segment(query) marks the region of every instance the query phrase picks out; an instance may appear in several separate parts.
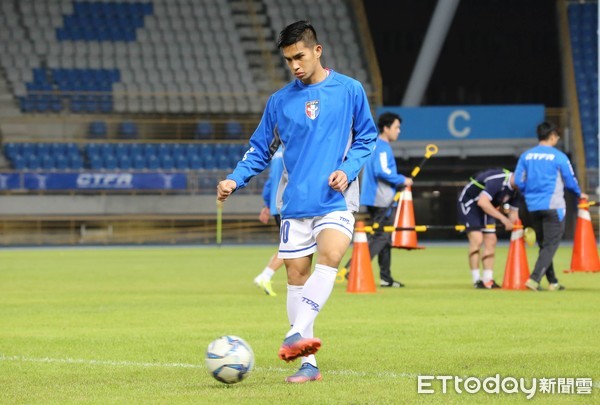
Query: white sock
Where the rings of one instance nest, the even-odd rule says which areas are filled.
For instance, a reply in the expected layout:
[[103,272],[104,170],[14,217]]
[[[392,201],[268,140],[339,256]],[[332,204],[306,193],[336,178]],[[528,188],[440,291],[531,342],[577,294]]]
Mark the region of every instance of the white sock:
[[308,327],[312,324],[327,301],[333,289],[336,277],[337,268],[317,264],[311,276],[309,277],[304,286],[301,300],[293,326],[286,336],[286,338],[296,333],[303,334]]
[[275,270],[267,266],[262,272],[259,276],[261,278],[265,280],[270,281],[274,274],[275,274]]
[[[317,367],[317,364],[315,354],[307,356],[301,358],[301,364],[308,363],[314,366],[315,367]],[[303,337],[310,338],[314,337],[313,328],[314,322],[313,322],[306,328],[302,334]]]
[[288,319],[291,327],[293,327],[301,301],[302,297],[303,286],[289,285],[288,283],[287,288],[287,309]]
[[[287,307],[288,319],[292,328],[297,314],[298,306],[300,305],[302,297],[303,286],[288,285],[287,286],[288,295],[287,293]],[[316,367],[317,367],[316,359],[314,355],[310,355],[301,358],[301,364],[308,363]],[[304,330],[304,332],[300,334],[304,337],[310,338],[314,337],[313,332],[313,322]]]
[[480,280],[480,270],[478,269],[473,269],[471,270],[473,283],[475,283]]
[[493,270],[489,269],[484,269],[483,272],[483,281],[486,282],[493,280]]

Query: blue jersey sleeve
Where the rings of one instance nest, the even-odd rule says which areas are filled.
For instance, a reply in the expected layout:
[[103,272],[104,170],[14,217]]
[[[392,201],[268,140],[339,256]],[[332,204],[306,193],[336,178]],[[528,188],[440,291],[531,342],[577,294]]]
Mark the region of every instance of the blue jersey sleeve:
[[564,157],[560,162],[560,168],[561,174],[563,178],[565,187],[566,188],[578,197],[582,194],[577,180],[575,176],[574,171],[570,162],[568,158],[563,153],[562,157]]
[[395,187],[399,186],[405,183],[406,179],[404,175],[397,173],[397,169],[395,160],[391,148],[388,144],[387,147],[380,151],[377,148],[372,159],[376,159],[374,166],[375,176],[379,179]]
[[250,148],[244,155],[243,159],[237,164],[233,172],[227,176],[227,179],[235,181],[237,185],[236,190],[245,187],[252,177],[260,173],[267,167],[274,152],[271,149],[274,140],[275,126],[275,115],[274,98],[272,95],[268,101],[260,123],[250,139]]
[[372,152],[374,148],[376,139],[378,134],[377,129],[373,120],[366,95],[360,83],[356,82],[354,89],[355,105],[355,109],[353,113],[353,141],[345,159],[339,167],[347,176],[349,182],[355,181],[361,169]]

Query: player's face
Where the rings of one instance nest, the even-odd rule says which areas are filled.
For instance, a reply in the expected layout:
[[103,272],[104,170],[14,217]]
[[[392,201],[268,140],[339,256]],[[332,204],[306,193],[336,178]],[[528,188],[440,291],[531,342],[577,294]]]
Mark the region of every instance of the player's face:
[[401,126],[400,121],[396,119],[389,127],[385,127],[388,133],[387,134],[389,141],[396,141],[401,131]]
[[304,83],[307,84],[313,84],[317,82],[318,78],[315,77],[315,72],[320,65],[320,58],[322,51],[321,45],[317,45],[310,47],[306,46],[303,40],[287,47],[282,48],[282,53],[288,67],[293,75]]

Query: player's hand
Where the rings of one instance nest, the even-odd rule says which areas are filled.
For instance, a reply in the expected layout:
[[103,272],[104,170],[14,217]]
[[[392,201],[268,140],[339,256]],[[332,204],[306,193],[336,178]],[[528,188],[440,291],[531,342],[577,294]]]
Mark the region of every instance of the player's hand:
[[502,221],[502,222],[504,226],[506,231],[512,231],[514,226],[513,222],[512,222],[508,219],[505,216],[504,218]]
[[348,181],[347,176],[344,172],[340,170],[336,170],[330,175],[328,180],[329,182],[329,186],[336,191],[343,192],[347,189],[348,185]]
[[589,201],[589,195],[585,193],[581,193],[580,195],[580,199],[584,199]]
[[270,216],[270,211],[269,207],[263,207],[259,215],[259,221],[264,224],[267,224],[269,220]]
[[222,181],[218,183],[217,190],[217,200],[220,201],[225,201],[230,194],[237,188],[237,184],[235,181],[227,179]]
[[404,184],[405,187],[411,187],[413,184],[413,179],[410,177],[406,177]]

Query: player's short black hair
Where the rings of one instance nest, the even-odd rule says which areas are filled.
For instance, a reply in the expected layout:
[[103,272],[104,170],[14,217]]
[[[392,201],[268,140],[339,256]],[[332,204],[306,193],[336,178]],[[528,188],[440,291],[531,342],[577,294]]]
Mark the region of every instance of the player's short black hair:
[[548,121],[543,122],[537,126],[537,131],[536,129],[538,139],[541,141],[547,140],[551,135],[553,133],[559,134],[557,125],[553,123]]
[[280,32],[277,43],[277,47],[280,49],[294,44],[298,42],[303,41],[308,48],[318,44],[317,34],[314,28],[310,22],[305,20],[300,20],[289,25]]
[[397,120],[398,120],[401,125],[402,121],[402,118],[397,114],[389,112],[385,112],[379,116],[378,123],[378,129],[380,133],[383,133],[384,127],[388,127],[392,125],[396,119]]

